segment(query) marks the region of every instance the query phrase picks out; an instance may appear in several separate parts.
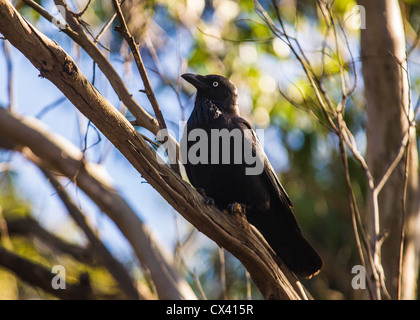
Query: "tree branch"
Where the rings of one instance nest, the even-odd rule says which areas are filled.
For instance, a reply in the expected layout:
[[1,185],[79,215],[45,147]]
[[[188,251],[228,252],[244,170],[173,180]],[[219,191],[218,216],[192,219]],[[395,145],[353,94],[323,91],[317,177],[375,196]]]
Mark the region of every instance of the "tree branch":
[[[66,10],[66,26],[61,31],[68,35],[71,39],[81,46],[96,63],[101,71],[103,72],[121,101],[123,102],[134,116],[139,126],[141,126],[156,134],[159,130],[158,122],[150,115],[134,100],[132,95],[128,90],[122,79],[109,61],[92,40],[87,36],[79,22],[79,20],[74,16],[64,0],[55,0],[56,5],[63,6]],[[54,17],[38,4],[31,0],[23,0],[27,5],[31,7],[39,13],[46,19],[51,22],[53,21]]]
[[40,168],[56,191],[62,201],[73,219],[84,232],[90,242],[93,250],[103,265],[107,268],[110,273],[119,284],[122,291],[131,299],[139,299],[140,297],[138,291],[134,286],[133,281],[122,264],[114,258],[99,238],[93,232],[86,221],[84,213],[80,210],[72,200],[61,184],[48,169],[41,167]]
[[134,38],[129,31],[118,0],[113,0],[113,5],[120,23],[120,26],[113,28],[120,33],[125,40],[129,46],[131,50],[136,64],[140,75],[145,87],[144,91],[146,94],[153,108],[161,130],[167,129],[160,107],[156,98],[147,74],[141,55],[138,49],[138,46]]
[[9,235],[11,236],[15,235],[32,236],[38,239],[48,246],[62,253],[70,254],[71,256],[77,260],[85,263],[94,264],[92,254],[92,250],[89,248],[85,248],[75,245],[68,243],[41,227],[37,221],[32,218],[22,218],[18,219],[6,219]]
[[[112,0],[118,18],[120,23],[120,26],[113,28],[120,33],[130,47],[132,53],[140,75],[144,85],[144,90],[153,108],[156,117],[158,121],[160,130],[166,131],[167,127],[165,122],[158,102],[155,95],[148,77],[147,72],[142,59],[141,55],[139,51],[139,47],[136,42],[134,38],[129,31],[118,0]],[[176,146],[172,147],[170,146],[171,150],[168,150],[169,162],[173,170],[180,175],[180,171],[178,163],[176,156],[178,153],[176,149]],[[166,142],[168,137],[166,135],[163,142]]]
[[0,107],[0,139],[3,147],[18,149],[30,160],[40,167],[47,167],[51,170],[57,171],[69,178],[94,201],[99,208],[111,218],[130,243],[138,259],[145,268],[150,270],[152,279],[156,286],[159,297],[167,299],[195,298],[194,294],[175,269],[174,264],[164,250],[154,239],[151,232],[142,222],[133,210],[111,185],[108,180],[94,164],[85,161],[82,152],[63,138],[45,129],[44,125],[36,119],[22,119]]
[[[149,115],[132,97],[121,78],[109,61],[103,54],[96,45],[99,34],[94,41],[87,36],[80,22],[79,16],[75,14],[69,9],[65,0],[54,0],[56,5],[65,8],[66,12],[66,23],[62,31],[68,35],[86,51],[101,70],[107,78],[117,95],[135,117],[137,125],[145,128],[157,135],[160,129],[167,129],[157,101],[153,91],[138,49],[134,39],[128,41],[143,81],[145,86],[145,91],[154,110],[158,121]],[[171,136],[165,136],[169,141],[169,147],[168,154],[170,158],[171,167],[180,175],[179,165],[176,158],[179,153],[179,147],[175,139]],[[32,0],[23,0],[26,4],[30,6],[50,22],[53,22],[54,17],[49,14],[45,9]],[[129,34],[127,28],[125,34],[132,38]]]
[[2,1],[0,5],[0,31],[17,49],[23,53],[40,72],[42,76],[48,79],[57,86],[78,109],[107,137],[154,188],[180,213],[200,231],[212,239],[220,246],[224,247],[239,259],[249,271],[254,281],[266,299],[301,299],[302,296],[297,288],[297,282],[284,265],[275,261],[264,243],[260,241],[244,217],[238,215],[230,216],[222,213],[213,206],[206,205],[201,195],[167,166],[159,163],[155,152],[141,136],[137,134],[132,126],[89,82],[80,71],[74,62],[59,46],[22,19],[9,2]]

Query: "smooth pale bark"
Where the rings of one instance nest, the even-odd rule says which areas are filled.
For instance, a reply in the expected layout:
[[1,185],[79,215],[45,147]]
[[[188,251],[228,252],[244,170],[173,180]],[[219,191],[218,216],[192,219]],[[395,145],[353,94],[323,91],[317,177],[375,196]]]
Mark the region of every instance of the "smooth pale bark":
[[[365,28],[361,30],[361,53],[362,67],[365,89],[367,117],[367,144],[366,159],[376,185],[382,178],[401,148],[403,139],[408,129],[409,123],[408,116],[412,117],[412,109],[409,98],[409,84],[407,74],[405,37],[400,8],[397,0],[361,0],[357,2],[364,7],[366,13]],[[391,175],[381,191],[378,198],[379,216],[377,223],[380,229],[375,231],[374,216],[372,210],[368,213],[370,220],[370,237],[374,241],[384,237],[380,256],[384,270],[386,286],[391,298],[397,298],[399,266],[399,258],[401,238],[401,229],[403,218],[403,198],[405,175],[405,156]],[[403,255],[401,297],[405,299],[412,299],[416,297],[416,287],[418,272],[418,246],[415,241],[419,234],[419,202],[418,155],[415,130],[411,127],[410,136],[408,170],[408,179],[406,199],[405,230],[404,257]]]

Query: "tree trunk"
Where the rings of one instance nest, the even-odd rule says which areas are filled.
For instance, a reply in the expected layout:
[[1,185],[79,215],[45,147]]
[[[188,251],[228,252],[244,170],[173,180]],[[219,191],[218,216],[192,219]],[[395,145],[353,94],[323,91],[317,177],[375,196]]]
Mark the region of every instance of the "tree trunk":
[[[376,187],[403,146],[403,141],[413,115],[411,104],[407,71],[405,37],[401,13],[398,0],[359,0],[359,4],[365,8],[366,16],[366,28],[361,30],[361,56],[367,106],[367,147],[366,156],[368,165],[372,173]],[[379,215],[376,222],[373,210],[368,211],[370,229],[369,233],[372,240],[383,241],[378,257],[383,266],[386,287],[391,298],[398,298],[399,268],[402,223],[405,221],[405,238],[403,250],[401,298],[413,300],[416,296],[416,287],[418,272],[418,245],[414,242],[419,233],[419,193],[418,170],[418,154],[415,130],[411,126],[409,140],[407,170],[408,176],[406,194],[404,198],[406,163],[406,152],[379,193],[378,202]],[[373,208],[371,202],[368,208]]]

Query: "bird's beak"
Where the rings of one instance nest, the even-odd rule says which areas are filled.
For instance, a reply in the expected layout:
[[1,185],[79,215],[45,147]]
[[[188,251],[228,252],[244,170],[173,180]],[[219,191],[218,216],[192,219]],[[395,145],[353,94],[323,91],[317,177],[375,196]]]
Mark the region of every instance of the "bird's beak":
[[204,80],[205,79],[204,76],[199,75],[190,73],[186,73],[186,74],[181,75],[181,77],[191,84],[197,89],[207,89],[207,85]]

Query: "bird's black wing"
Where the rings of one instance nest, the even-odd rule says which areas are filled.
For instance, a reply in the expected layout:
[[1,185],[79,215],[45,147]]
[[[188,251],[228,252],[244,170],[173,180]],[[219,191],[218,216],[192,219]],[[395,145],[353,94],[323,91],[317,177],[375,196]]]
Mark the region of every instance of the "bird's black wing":
[[236,121],[238,125],[242,127],[242,129],[248,129],[252,134],[252,142],[253,153],[255,153],[257,157],[263,161],[264,167],[262,174],[264,178],[268,181],[273,193],[277,195],[282,204],[286,207],[294,207],[287,193],[281,184],[271,164],[268,159],[252,125],[249,122],[242,118],[238,117]]
[[256,157],[263,161],[264,165],[264,169],[260,176],[270,189],[270,209],[260,212],[248,212],[247,217],[250,223],[257,227],[269,244],[295,274],[306,277],[310,277],[318,272],[322,266],[322,261],[320,257],[303,236],[292,211],[292,204],[290,199],[276,175],[260,143],[252,126],[245,120],[238,117],[236,126],[240,126],[242,130],[251,129],[244,134],[248,143],[252,143],[253,150]]

